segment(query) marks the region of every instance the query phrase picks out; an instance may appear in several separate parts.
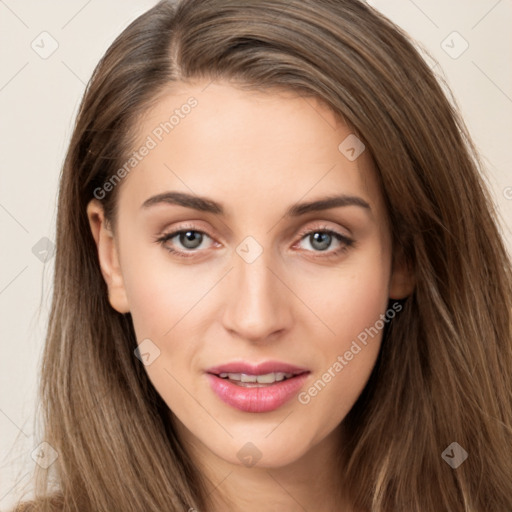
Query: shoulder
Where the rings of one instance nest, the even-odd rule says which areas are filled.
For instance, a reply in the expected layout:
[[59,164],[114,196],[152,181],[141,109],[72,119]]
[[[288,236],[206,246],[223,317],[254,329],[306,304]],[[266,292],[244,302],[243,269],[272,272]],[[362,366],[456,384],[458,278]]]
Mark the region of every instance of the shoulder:
[[10,512],[64,512],[65,509],[63,503],[61,496],[53,496],[44,498],[28,501],[18,503]]

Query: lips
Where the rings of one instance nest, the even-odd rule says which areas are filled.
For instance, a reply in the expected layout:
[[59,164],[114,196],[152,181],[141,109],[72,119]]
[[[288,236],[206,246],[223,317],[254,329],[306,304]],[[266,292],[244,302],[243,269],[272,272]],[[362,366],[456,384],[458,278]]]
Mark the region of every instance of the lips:
[[235,362],[210,368],[206,371],[210,387],[223,402],[239,410],[246,412],[268,412],[279,408],[291,399],[301,388],[310,373],[308,369],[277,361],[270,361],[255,365],[244,362]]

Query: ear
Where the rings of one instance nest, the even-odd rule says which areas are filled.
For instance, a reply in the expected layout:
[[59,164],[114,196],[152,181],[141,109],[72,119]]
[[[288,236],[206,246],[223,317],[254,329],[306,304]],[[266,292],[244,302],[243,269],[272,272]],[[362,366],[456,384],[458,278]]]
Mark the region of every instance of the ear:
[[415,280],[411,269],[402,251],[398,250],[393,254],[393,259],[391,276],[389,288],[389,299],[403,299],[412,294],[415,286]]
[[109,301],[112,307],[120,313],[128,313],[129,309],[127,297],[124,285],[124,282],[119,263],[118,250],[115,241],[114,236],[108,221],[104,215],[104,210],[102,205],[97,199],[93,199],[88,203],[87,210],[87,214],[93,237],[96,243],[101,271],[108,288],[109,297]]

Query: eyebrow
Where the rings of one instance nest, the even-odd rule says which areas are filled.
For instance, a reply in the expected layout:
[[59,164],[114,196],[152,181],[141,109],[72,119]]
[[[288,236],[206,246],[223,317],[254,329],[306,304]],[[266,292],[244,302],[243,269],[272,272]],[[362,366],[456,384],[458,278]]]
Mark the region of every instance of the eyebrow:
[[[148,199],[142,204],[142,208],[148,208],[160,204],[167,204],[176,205],[218,215],[225,215],[225,210],[221,204],[211,199],[181,192],[170,191],[153,196]],[[287,209],[284,215],[286,217],[297,217],[307,213],[321,211],[337,207],[358,206],[371,212],[370,204],[359,196],[347,195],[339,195],[329,196],[313,201],[294,204]]]

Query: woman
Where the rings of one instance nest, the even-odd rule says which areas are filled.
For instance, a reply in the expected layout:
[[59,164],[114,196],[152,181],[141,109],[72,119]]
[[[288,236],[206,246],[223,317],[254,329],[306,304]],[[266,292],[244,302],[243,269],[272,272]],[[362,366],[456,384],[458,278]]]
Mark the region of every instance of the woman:
[[[61,178],[53,306],[44,357],[41,389],[45,423],[42,437],[56,454],[53,463],[39,466],[36,500],[18,510],[141,511],[309,510],[322,511],[512,511],[511,269],[472,143],[464,126],[421,57],[399,28],[360,1],[260,0],[253,2],[186,0],[176,4],[164,0],[132,23],[113,43],[95,71],[82,102]],[[56,488],[47,482],[54,473]]]

